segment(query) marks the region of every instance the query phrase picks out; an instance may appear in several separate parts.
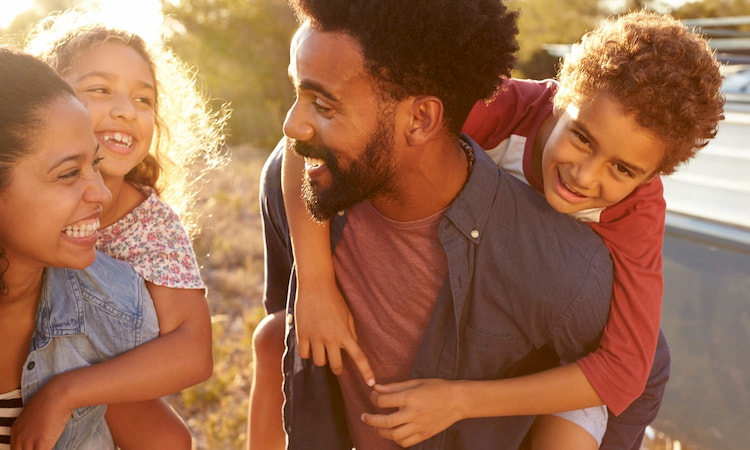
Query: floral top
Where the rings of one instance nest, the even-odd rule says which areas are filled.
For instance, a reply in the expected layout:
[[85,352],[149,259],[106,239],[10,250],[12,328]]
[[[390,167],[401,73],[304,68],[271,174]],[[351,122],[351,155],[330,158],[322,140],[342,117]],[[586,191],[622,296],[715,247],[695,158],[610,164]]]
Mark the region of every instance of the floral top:
[[190,289],[206,289],[201,277],[191,242],[177,214],[149,187],[141,186],[138,188],[149,197],[128,214],[113,224],[101,230],[97,245],[97,249],[116,259],[128,262],[145,280],[164,287]]

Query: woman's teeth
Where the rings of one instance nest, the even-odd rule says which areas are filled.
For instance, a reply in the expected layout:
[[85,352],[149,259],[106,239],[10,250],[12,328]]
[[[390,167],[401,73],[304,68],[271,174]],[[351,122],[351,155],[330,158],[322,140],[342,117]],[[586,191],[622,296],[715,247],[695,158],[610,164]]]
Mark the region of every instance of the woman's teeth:
[[85,224],[73,225],[64,227],[62,231],[68,236],[75,238],[81,238],[90,236],[97,232],[100,226],[99,220]]

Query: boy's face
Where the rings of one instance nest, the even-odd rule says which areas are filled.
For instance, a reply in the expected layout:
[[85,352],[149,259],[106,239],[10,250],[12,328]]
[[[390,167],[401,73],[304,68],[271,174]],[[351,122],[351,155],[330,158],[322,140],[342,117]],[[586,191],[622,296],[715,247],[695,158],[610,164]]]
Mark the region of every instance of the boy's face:
[[542,170],[545,198],[554,208],[563,213],[571,213],[593,208],[605,207],[617,203],[633,191],[638,185],[650,181],[656,173],[665,153],[665,148],[661,141],[635,122],[632,116],[626,115],[618,103],[607,97],[600,97],[594,102],[573,101],[564,111],[555,110],[557,122],[545,145],[542,160]]

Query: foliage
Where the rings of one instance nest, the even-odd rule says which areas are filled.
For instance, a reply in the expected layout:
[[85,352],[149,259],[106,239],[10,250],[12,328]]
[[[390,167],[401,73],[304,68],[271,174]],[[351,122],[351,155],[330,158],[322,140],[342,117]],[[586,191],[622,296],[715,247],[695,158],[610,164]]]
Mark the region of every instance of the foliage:
[[163,2],[163,9],[174,31],[170,42],[175,52],[189,64],[197,66],[210,91],[210,96],[222,102],[230,101],[233,115],[229,123],[230,132],[229,141],[235,143],[244,142],[271,149],[282,134],[281,127],[286,111],[293,102],[293,95],[287,75],[289,55],[289,43],[297,25],[286,2],[278,0],[178,0]]

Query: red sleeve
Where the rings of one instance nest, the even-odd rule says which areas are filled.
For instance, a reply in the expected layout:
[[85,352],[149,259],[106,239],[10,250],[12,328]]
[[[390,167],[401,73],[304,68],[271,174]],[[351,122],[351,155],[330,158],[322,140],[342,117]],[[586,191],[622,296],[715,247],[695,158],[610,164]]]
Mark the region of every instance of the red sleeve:
[[555,82],[551,80],[542,81],[511,79],[506,79],[490,100],[477,102],[465,122],[462,132],[468,135],[485,150],[494,148],[504,140],[514,133],[533,138],[540,124],[552,111],[552,105],[551,100],[556,88]]
[[618,415],[643,393],[653,362],[659,330],[663,290],[662,263],[662,248],[664,231],[665,205],[661,180],[658,176],[652,182],[640,186],[626,199],[604,210],[600,222],[589,224],[602,238],[610,251],[614,266],[613,298],[609,317],[597,350],[577,361],[592,386],[612,412]]

